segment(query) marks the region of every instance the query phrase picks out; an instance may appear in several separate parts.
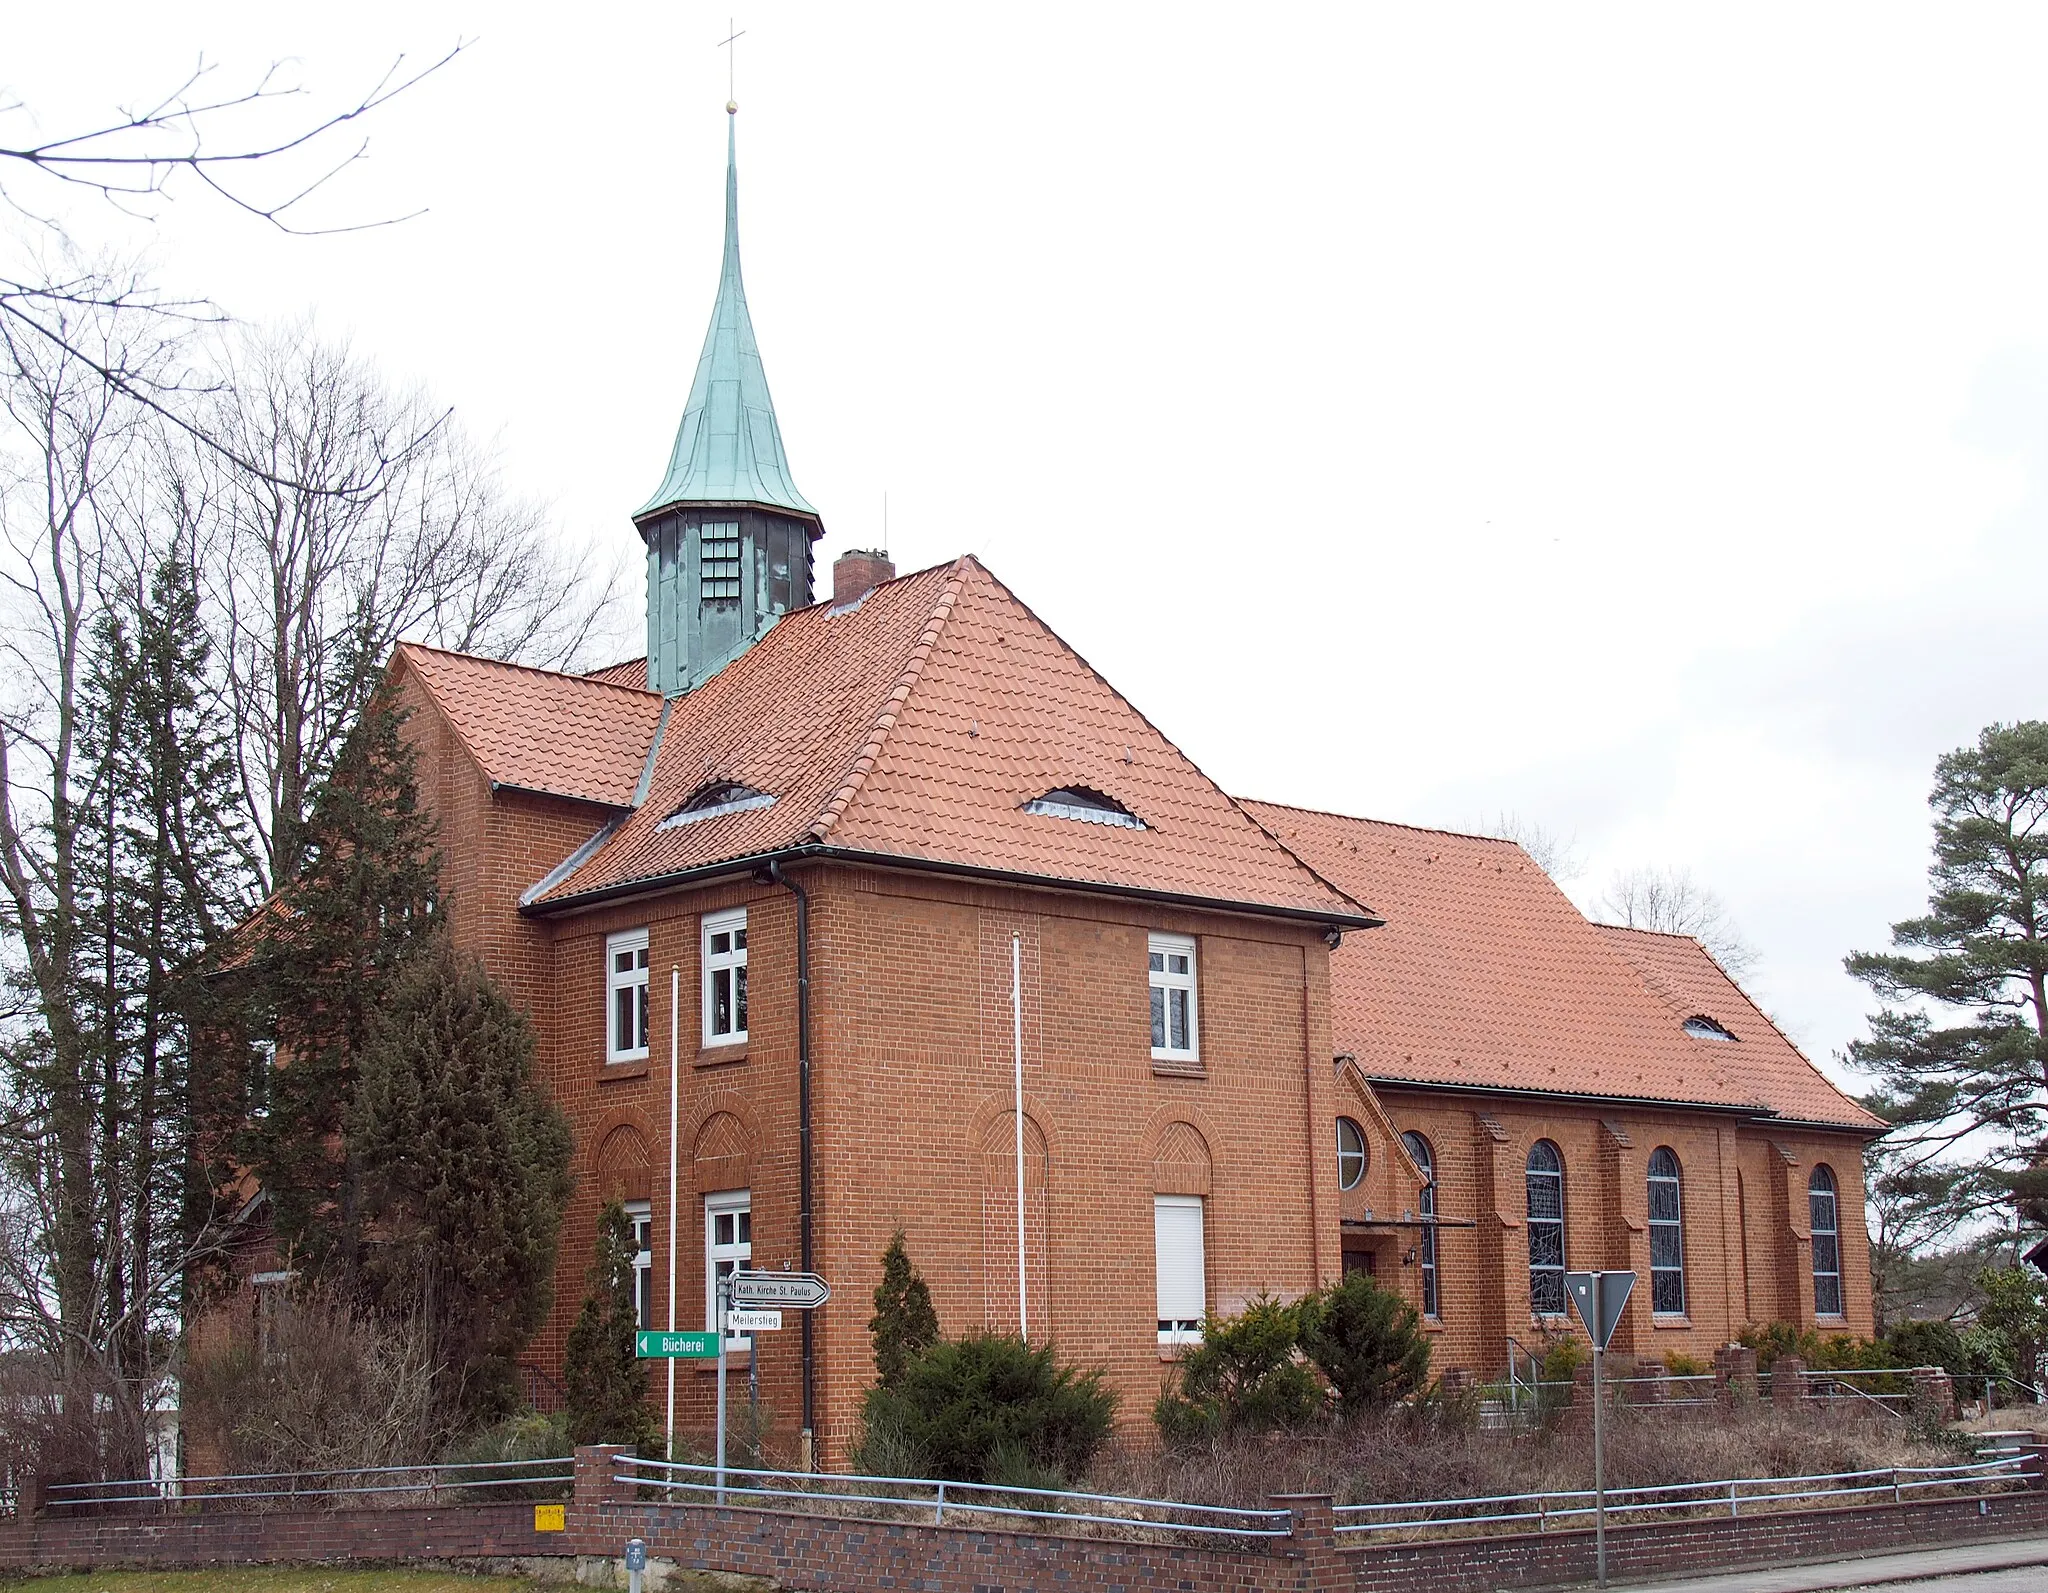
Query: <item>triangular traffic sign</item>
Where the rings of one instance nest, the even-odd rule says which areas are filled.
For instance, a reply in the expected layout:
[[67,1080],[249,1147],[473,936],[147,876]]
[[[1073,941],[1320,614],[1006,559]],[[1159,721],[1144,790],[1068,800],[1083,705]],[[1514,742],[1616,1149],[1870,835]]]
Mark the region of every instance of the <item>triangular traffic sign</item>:
[[1565,1278],[1567,1291],[1595,1346],[1604,1350],[1612,1338],[1636,1279],[1634,1271],[1612,1271],[1596,1273],[1567,1273]]

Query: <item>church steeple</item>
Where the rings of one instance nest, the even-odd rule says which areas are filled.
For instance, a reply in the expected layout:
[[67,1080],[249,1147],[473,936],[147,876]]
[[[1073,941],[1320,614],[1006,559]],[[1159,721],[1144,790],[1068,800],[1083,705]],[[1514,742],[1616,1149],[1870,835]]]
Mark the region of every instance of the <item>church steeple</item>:
[[812,542],[823,533],[818,513],[799,492],[791,476],[748,309],[741,271],[737,221],[736,139],[729,121],[723,261],[714,309],[665,476],[658,490],[634,516],[648,553],[648,677],[650,687],[671,695],[694,687],[753,643],[781,613],[812,602]]

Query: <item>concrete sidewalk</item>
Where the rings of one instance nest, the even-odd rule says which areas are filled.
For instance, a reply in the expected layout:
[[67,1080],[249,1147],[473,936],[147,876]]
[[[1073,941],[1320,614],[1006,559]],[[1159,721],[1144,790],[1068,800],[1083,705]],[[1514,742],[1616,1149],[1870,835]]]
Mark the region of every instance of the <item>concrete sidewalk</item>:
[[[1654,1590],[1658,1593],[1823,1593],[2034,1566],[2048,1567],[2048,1536],[1972,1544],[1852,1559],[1684,1579],[1610,1584],[1610,1588]],[[2048,1586],[2048,1572],[2044,1572],[2043,1586]]]

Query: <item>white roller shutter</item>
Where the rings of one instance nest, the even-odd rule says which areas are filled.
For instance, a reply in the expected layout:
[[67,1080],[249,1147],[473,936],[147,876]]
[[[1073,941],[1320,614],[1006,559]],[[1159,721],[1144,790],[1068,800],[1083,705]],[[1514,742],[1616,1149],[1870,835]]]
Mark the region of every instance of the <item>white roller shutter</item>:
[[1203,1199],[1191,1196],[1155,1196],[1155,1251],[1157,1311],[1162,1342],[1194,1337],[1206,1310]]

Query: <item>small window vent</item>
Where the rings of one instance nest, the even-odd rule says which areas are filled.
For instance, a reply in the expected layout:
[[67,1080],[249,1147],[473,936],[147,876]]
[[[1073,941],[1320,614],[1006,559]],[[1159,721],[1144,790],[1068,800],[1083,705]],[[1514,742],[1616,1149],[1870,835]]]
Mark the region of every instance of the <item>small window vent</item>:
[[710,522],[700,526],[700,547],[701,599],[707,602],[737,601],[741,595],[741,553],[740,530],[738,522]]
[[1712,1018],[1696,1013],[1684,1020],[1683,1029],[1688,1035],[1697,1039],[1716,1041],[1732,1041],[1736,1038],[1727,1028]]
[[1023,812],[1132,829],[1146,829],[1144,822],[1112,798],[1090,787],[1055,788],[1040,797],[1023,804]]
[[772,805],[776,797],[743,784],[728,781],[710,783],[702,787],[656,826],[660,830],[667,830],[698,821]]

